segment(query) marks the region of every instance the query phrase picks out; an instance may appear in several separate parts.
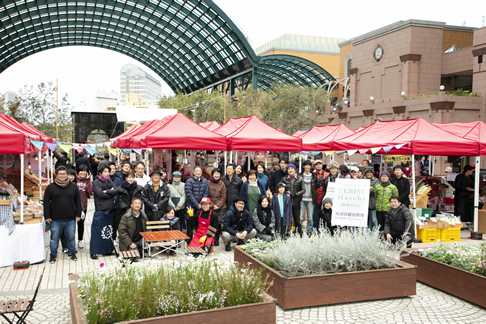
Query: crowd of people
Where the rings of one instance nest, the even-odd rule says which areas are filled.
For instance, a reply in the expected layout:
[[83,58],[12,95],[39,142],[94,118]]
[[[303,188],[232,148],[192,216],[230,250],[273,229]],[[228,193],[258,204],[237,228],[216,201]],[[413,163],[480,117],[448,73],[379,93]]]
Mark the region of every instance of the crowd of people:
[[[51,224],[50,262],[56,262],[59,239],[64,250],[72,260],[76,260],[75,227],[79,228],[77,249],[85,248],[83,237],[88,197],[93,196],[95,209],[91,226],[90,253],[92,259],[97,259],[99,255],[111,255],[118,238],[120,250],[143,250],[141,233],[145,232],[149,221],[167,221],[171,230],[182,230],[190,237],[189,246],[202,247],[218,246],[221,239],[227,252],[232,250],[232,244],[244,244],[250,239],[256,237],[269,242],[280,236],[284,238],[292,231],[302,236],[327,228],[332,234],[336,228],[332,221],[332,198],[326,196],[328,186],[338,178],[370,179],[370,193],[368,219],[369,228],[379,227],[388,241],[393,242],[399,237],[413,238],[413,219],[408,209],[410,184],[405,175],[405,166],[399,165],[394,167],[394,178],[385,170],[378,176],[368,160],[362,161],[362,167],[339,165],[333,162],[325,166],[321,160],[304,160],[302,173],[284,157],[273,163],[269,171],[262,162],[246,168],[232,163],[217,163],[205,177],[203,173],[208,171],[206,157],[200,154],[191,175],[184,181],[181,171],[174,171],[169,182],[165,168],[151,170],[149,177],[145,172],[145,165],[142,161],[134,165],[125,161],[119,167],[106,156],[95,166],[82,153],[76,161],[76,171],[70,167],[66,157],[56,153],[58,160],[55,181],[46,188],[44,199],[44,209],[46,221]],[[214,238],[206,236],[210,227],[217,229]],[[174,241],[174,248],[167,252],[173,254],[176,246]]]

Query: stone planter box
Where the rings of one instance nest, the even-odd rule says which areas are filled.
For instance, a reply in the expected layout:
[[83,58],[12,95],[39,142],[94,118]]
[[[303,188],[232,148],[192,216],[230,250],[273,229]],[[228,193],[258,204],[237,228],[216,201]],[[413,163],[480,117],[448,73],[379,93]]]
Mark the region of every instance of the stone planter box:
[[415,266],[397,260],[396,263],[400,268],[374,270],[345,273],[330,274],[299,277],[286,277],[245,252],[238,245],[234,251],[234,260],[246,264],[253,268],[263,267],[263,276],[269,275],[269,279],[273,284],[268,293],[277,299],[277,304],[284,309],[290,309],[334,304],[408,296],[416,294],[416,271]]
[[[486,307],[486,298],[484,294],[486,291],[486,277],[469,272],[431,259],[414,254],[410,254],[402,259],[406,262],[417,266],[417,280],[433,287],[480,306]],[[403,252],[410,252],[417,249],[407,249]]]
[[[250,304],[195,312],[150,318],[133,321],[129,323],[149,323],[178,324],[217,323],[242,323],[251,320],[251,324],[264,323],[276,323],[276,301],[270,296],[265,293],[265,301],[261,303]],[[72,320],[72,324],[88,324],[87,319],[83,312],[82,301],[78,294],[78,282],[79,274],[70,274],[69,278],[71,282],[69,285],[70,305]]]

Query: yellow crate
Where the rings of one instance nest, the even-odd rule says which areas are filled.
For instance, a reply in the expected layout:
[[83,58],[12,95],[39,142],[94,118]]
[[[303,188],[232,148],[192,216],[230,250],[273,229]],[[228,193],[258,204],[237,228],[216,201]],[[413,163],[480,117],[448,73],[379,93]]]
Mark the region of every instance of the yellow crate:
[[438,242],[436,241],[440,239],[440,231],[437,229],[418,229],[417,237],[421,239],[423,243],[430,242]]
[[461,228],[446,228],[444,229],[440,229],[440,240],[446,242],[456,241],[460,241],[461,239],[460,234]]

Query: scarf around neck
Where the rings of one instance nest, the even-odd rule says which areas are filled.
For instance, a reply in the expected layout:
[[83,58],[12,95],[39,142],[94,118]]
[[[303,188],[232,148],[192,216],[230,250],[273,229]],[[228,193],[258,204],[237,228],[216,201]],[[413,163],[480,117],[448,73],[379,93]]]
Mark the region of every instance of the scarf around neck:
[[137,188],[138,184],[135,182],[131,183],[133,184],[128,183],[128,181],[124,181],[121,185],[121,187],[126,189],[130,195],[133,194],[134,190]]
[[99,180],[103,182],[107,183],[112,179],[108,178],[105,178],[101,175],[99,175],[97,176],[98,180]]
[[[257,214],[261,224],[267,227],[268,226],[270,225],[271,221],[271,216],[272,216],[271,212],[272,208],[271,209],[270,203],[267,207],[263,208],[260,203],[259,205],[258,203],[257,210]],[[266,213],[265,217],[263,213],[264,212]]]
[[208,180],[212,182],[213,183],[219,183],[221,181],[221,177],[220,179],[216,180],[211,176]]
[[391,184],[390,180],[389,180],[385,182],[381,182],[381,184],[384,188],[385,187]]
[[57,178],[55,179],[55,183],[59,186],[63,188],[65,188],[69,185],[70,181],[67,177],[65,180],[61,180]]

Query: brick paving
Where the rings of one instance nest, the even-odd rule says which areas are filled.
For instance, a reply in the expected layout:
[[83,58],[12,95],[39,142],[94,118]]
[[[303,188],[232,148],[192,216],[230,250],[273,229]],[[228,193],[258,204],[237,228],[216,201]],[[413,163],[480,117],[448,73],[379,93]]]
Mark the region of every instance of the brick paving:
[[[285,311],[277,306],[277,323],[454,323],[486,323],[486,309],[480,307],[423,284],[417,282],[417,295],[409,297],[317,307],[305,308]],[[90,259],[89,249],[78,249],[78,261],[74,262],[68,259],[67,255],[59,252],[57,263],[44,263],[32,265],[28,270],[12,271],[12,267],[0,268],[0,300],[27,297],[31,297],[37,284],[42,268],[46,267],[44,276],[34,309],[29,315],[27,323],[71,323],[68,288],[68,273],[80,273],[95,269],[102,263],[109,267],[118,264],[118,260],[113,256],[100,257],[98,261]],[[222,262],[233,262],[233,252],[226,252],[223,245],[215,248],[215,255],[207,257]],[[89,246],[91,221],[94,208],[93,200],[90,198],[87,219],[85,223],[85,245]],[[468,231],[461,231],[462,240],[459,244],[479,244],[483,241],[468,240]],[[414,244],[414,247],[428,247],[437,245],[437,243]],[[49,235],[45,232],[46,253],[48,255]],[[175,258],[163,255],[156,258],[163,259],[170,259]]]

